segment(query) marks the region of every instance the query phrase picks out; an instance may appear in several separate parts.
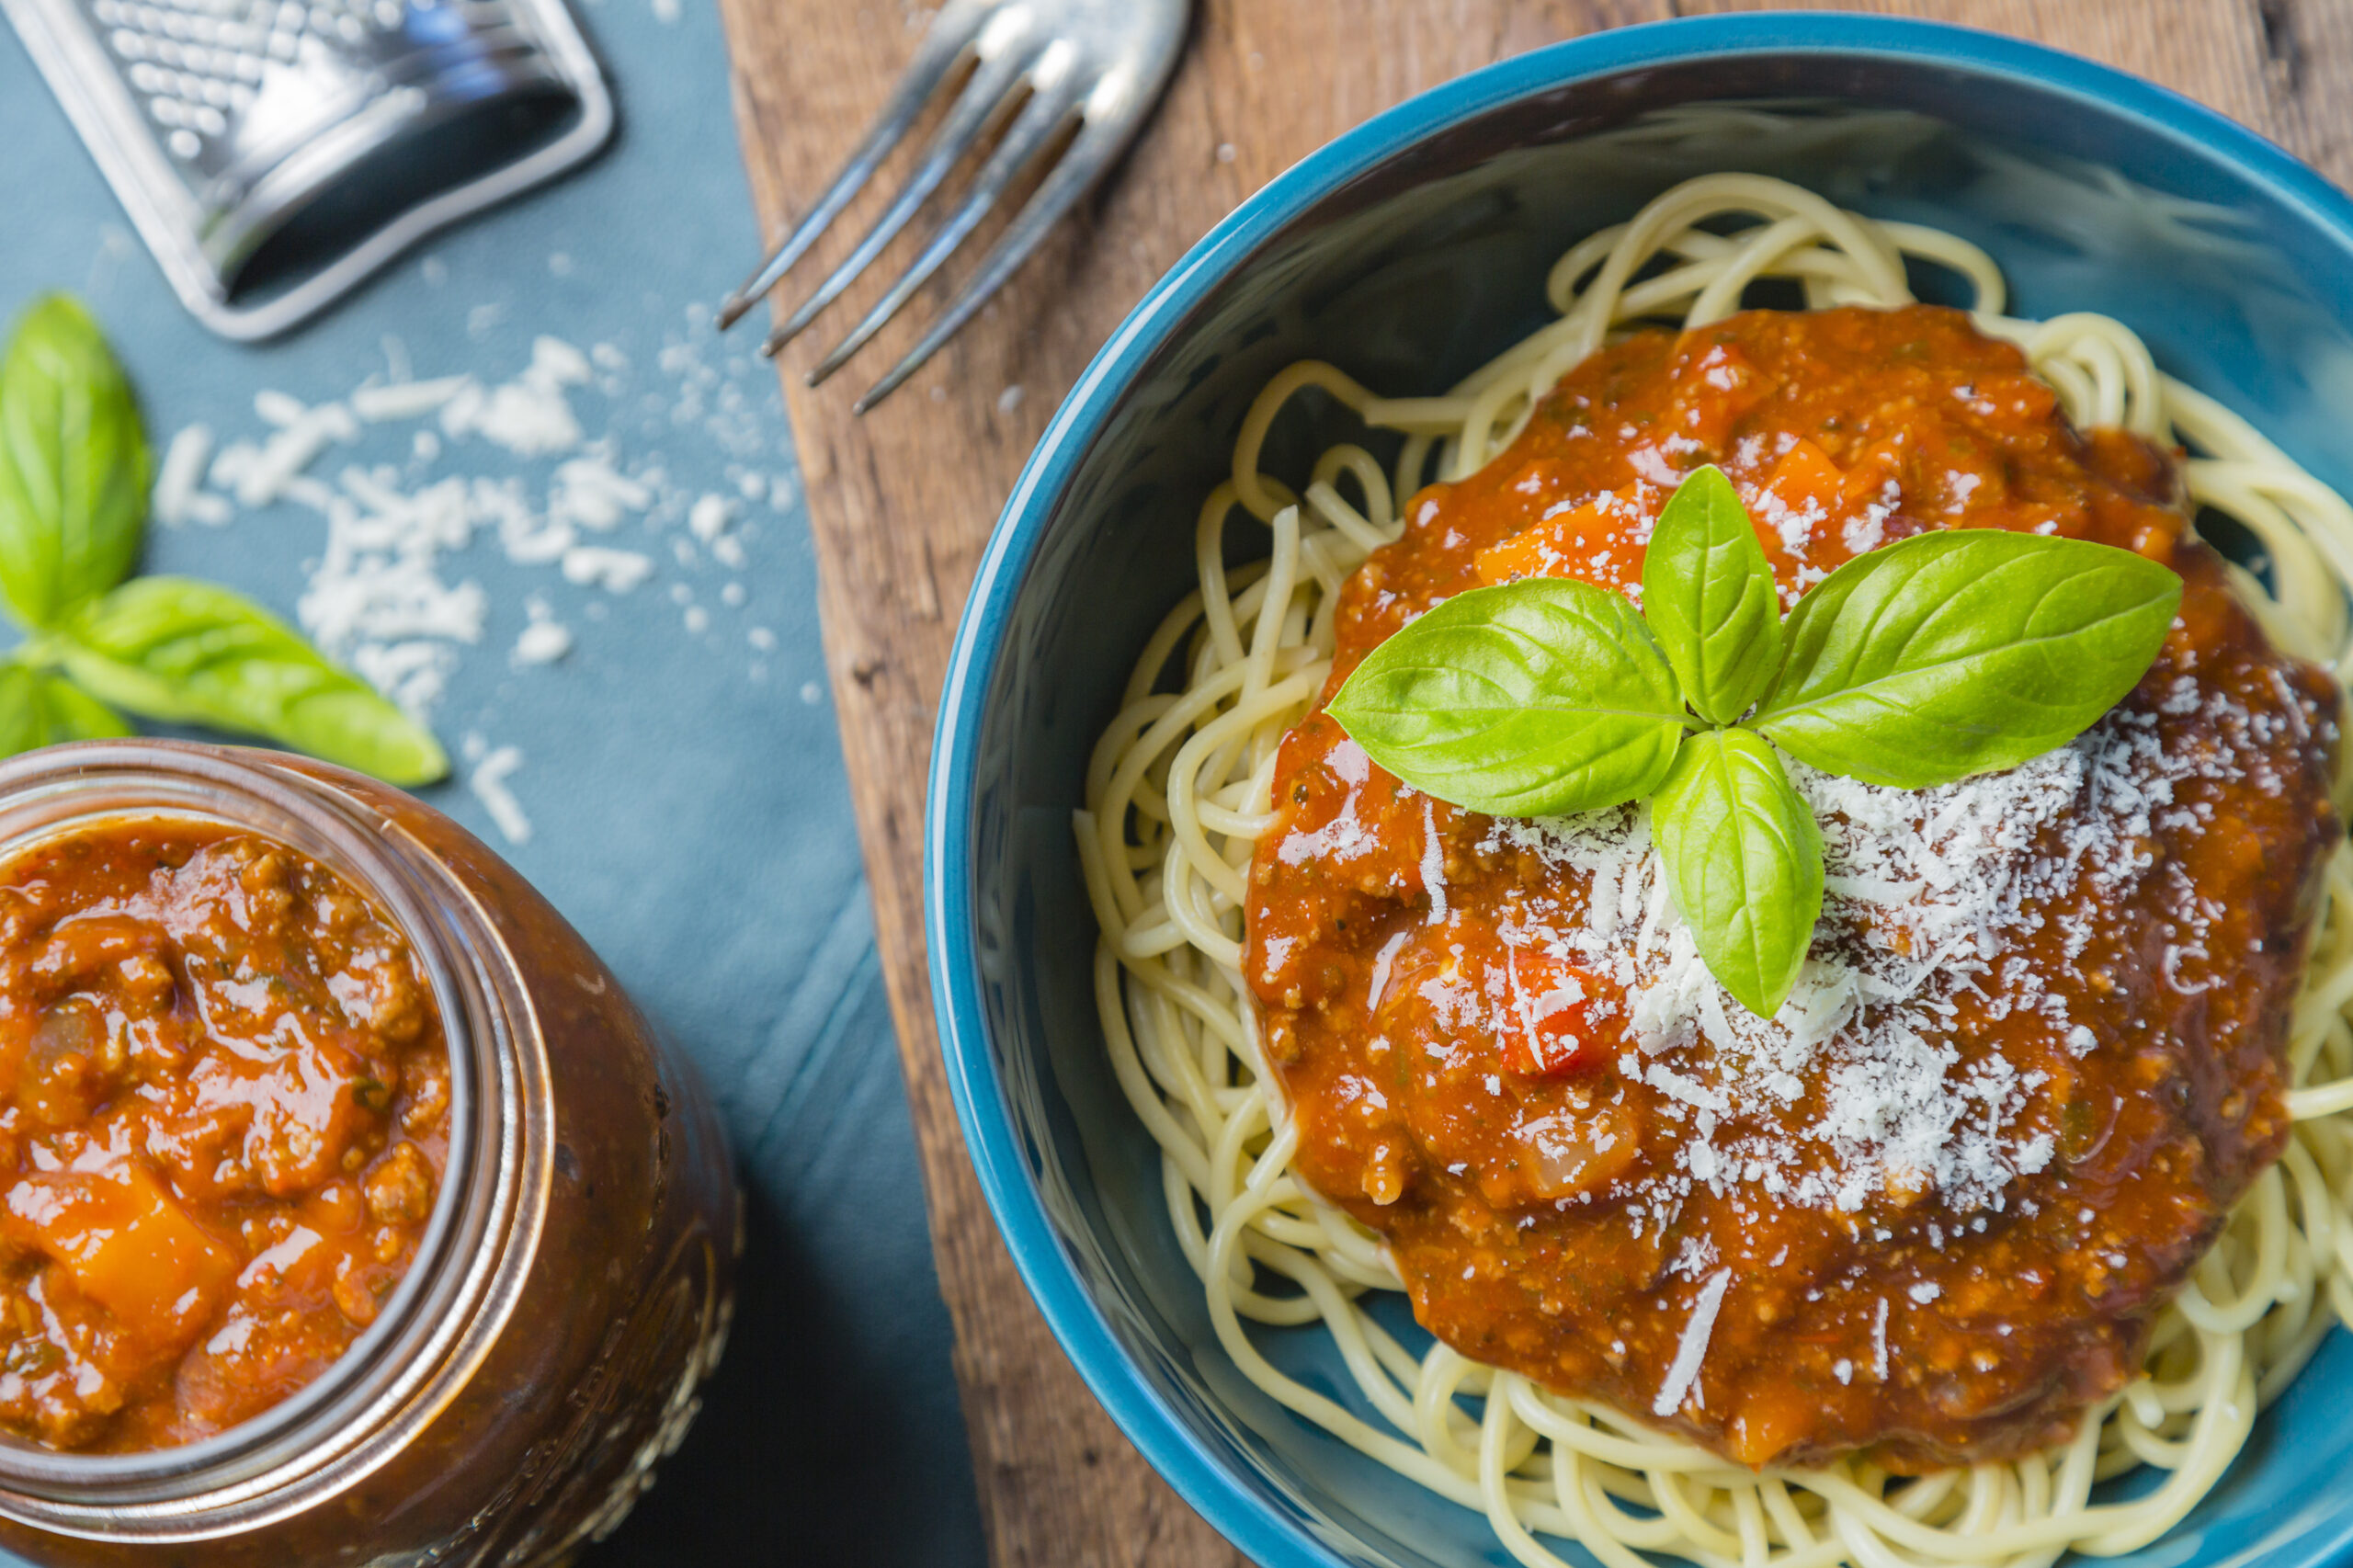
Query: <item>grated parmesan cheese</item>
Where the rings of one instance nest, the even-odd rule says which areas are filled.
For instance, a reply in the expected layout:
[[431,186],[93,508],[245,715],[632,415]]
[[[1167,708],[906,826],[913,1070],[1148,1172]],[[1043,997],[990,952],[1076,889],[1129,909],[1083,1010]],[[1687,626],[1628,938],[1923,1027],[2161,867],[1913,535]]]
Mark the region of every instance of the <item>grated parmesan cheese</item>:
[[469,737],[474,744],[468,747],[469,753],[480,753],[469,774],[468,784],[503,835],[512,844],[528,844],[533,832],[530,821],[506,781],[523,766],[524,757],[519,748],[510,744],[484,750],[476,737]]
[[1679,1341],[1677,1350],[1660,1392],[1652,1406],[1654,1416],[1670,1417],[1679,1409],[1697,1381],[1731,1277],[1730,1268],[1720,1268],[1703,1284]]
[[474,383],[470,376],[454,376],[422,381],[398,381],[386,385],[369,385],[354,390],[347,402],[358,418],[370,423],[405,422],[434,414]]
[[520,665],[542,665],[554,663],[565,656],[573,647],[573,635],[567,627],[553,619],[545,602],[535,597],[528,606],[531,619],[517,638],[513,651],[512,661]]
[[1426,798],[1423,802],[1425,824],[1425,847],[1420,862],[1420,870],[1429,904],[1428,924],[1444,925],[1449,914],[1444,872],[1443,846],[1436,826],[1432,801]]
[[729,498],[714,494],[707,494],[699,498],[689,511],[688,520],[688,530],[698,541],[709,545],[722,536],[733,519],[736,506]]
[[156,519],[165,526],[176,527],[196,518],[195,504],[213,449],[214,437],[210,426],[199,423],[179,431],[168,445],[154,483],[151,506]]
[[630,593],[654,574],[654,562],[641,552],[591,546],[576,546],[563,551],[561,570],[566,581],[581,585],[596,585],[614,593]]
[[[2070,960],[2094,941],[2099,915],[2154,875],[2152,834],[2200,826],[2199,812],[2177,801],[2177,787],[2194,779],[2253,778],[2270,766],[2259,746],[2162,746],[2154,713],[2120,708],[2072,744],[2013,769],[1919,792],[1864,785],[1790,762],[1790,778],[1823,825],[1826,894],[1823,919],[1795,991],[1769,1021],[1728,1002],[1677,915],[1641,810],[1631,807],[1561,820],[1495,819],[1481,850],[1528,852],[1556,869],[1581,874],[1585,898],[1551,908],[1527,907],[1502,932],[1511,947],[1539,949],[1613,981],[1622,993],[1629,1047],[1618,1066],[1664,1096],[1686,1127],[1674,1170],[1646,1177],[1642,1211],[1662,1223],[1696,1185],[1720,1197],[1744,1185],[1802,1207],[1852,1214],[1881,1191],[1937,1192],[1957,1215],[2003,1208],[2010,1183],[2045,1169],[2055,1154],[2049,1133],[2018,1121],[2043,1078],[1991,1050],[1963,1055],[1949,1024],[1964,992],[1993,1018],[2026,1016],[2074,1056],[2097,1049],[2097,1039],[2014,950],[2024,936],[2050,929]],[[2207,917],[2189,890],[2169,885],[2167,978],[2183,990],[2198,985]],[[2187,677],[2171,699],[2249,737],[2257,719]],[[1493,1029],[1487,1004],[1442,987],[1432,998],[1454,1028]],[[1436,918],[1445,905],[1438,837],[1427,831],[1422,860]]]
[[[584,350],[551,336],[535,341],[528,365],[509,381],[464,373],[418,381],[398,338],[385,339],[386,366],[341,396],[314,403],[277,389],[256,394],[250,435],[220,445],[210,424],[190,424],[165,445],[152,501],[160,524],[227,526],[245,513],[288,506],[315,514],[324,528],[308,560],[295,618],[322,647],[421,719],[443,699],[465,649],[481,642],[493,617],[489,595],[459,563],[487,540],[510,562],[602,592],[629,592],[655,574],[655,554],[582,541],[627,528],[672,532],[683,567],[699,562],[687,527],[701,493],[672,483],[661,461],[624,461],[623,432],[688,437],[746,500],[787,511],[798,496],[792,479],[751,465],[773,449],[774,423],[737,383],[765,372],[749,352],[713,365],[704,350],[718,344],[706,307],[694,306],[660,350],[659,380],[651,390],[631,384],[630,357],[608,343]],[[508,659],[516,669],[541,669],[569,656],[575,636],[536,593]],[[483,749],[476,788],[500,833],[529,824],[506,781],[521,763]],[[729,501],[724,528],[704,545],[723,566],[741,566],[757,525]],[[390,443],[398,463],[347,463],[332,480],[313,472],[336,445]],[[611,399],[606,435],[588,440],[573,399]],[[719,596],[731,610],[748,601],[739,583]],[[472,464],[469,472],[434,473],[445,455]],[[688,631],[708,631],[711,611],[698,608]],[[755,650],[773,648],[773,634],[752,628]],[[751,679],[766,678],[767,664],[755,658],[745,668]],[[582,610],[593,622],[603,608],[592,600]]]

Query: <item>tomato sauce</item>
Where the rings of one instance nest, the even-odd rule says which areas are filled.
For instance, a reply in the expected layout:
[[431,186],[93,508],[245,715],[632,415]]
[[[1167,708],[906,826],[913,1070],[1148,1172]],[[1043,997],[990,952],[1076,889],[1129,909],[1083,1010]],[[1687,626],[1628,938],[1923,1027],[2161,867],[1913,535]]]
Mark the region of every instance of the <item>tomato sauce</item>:
[[[1423,1325],[1467,1355],[1614,1407],[1751,1465],[1818,1463],[1859,1449],[1901,1471],[1999,1459],[2047,1446],[2136,1373],[2155,1315],[2286,1140],[2284,1039],[2335,823],[2329,805],[2340,714],[2325,676],[2272,648],[2191,533],[2171,457],[2118,432],[2074,430],[2016,347],[1981,336],[1959,312],[1916,308],[1745,313],[1700,330],[1633,334],[1572,370],[1495,461],[1412,500],[1405,530],[1345,585],[1330,694],[1372,646],[1447,596],[1533,573],[1574,577],[1638,597],[1644,540],[1674,483],[1702,462],[1721,464],[1749,506],[1788,604],[1846,559],[1927,528],[2033,528],[2140,551],[2185,576],[2182,612],[2148,677],[2029,797],[2024,778],[1918,801],[1816,780],[1830,839],[1859,864],[1888,810],[1924,846],[1972,801],[2034,801],[2039,816],[1987,817],[1966,860],[2008,903],[1946,912],[1989,933],[1932,953],[1913,948],[1936,892],[1878,886],[1836,850],[1815,958],[1861,978],[1833,1034],[1706,1017],[1704,988],[1663,1009],[1664,982],[1596,934],[1669,950],[1628,908],[1613,845],[1643,846],[1640,812],[1603,813],[1607,831],[1503,824],[1427,799],[1380,770],[1319,710],[1286,737],[1277,768],[1277,819],[1252,862],[1246,960],[1271,1061],[1301,1130],[1298,1173],[1385,1238]],[[1870,987],[1891,972],[1913,989],[1899,1006]]]
[[214,1434],[268,1408],[316,1378],[368,1327],[416,1255],[446,1161],[450,1062],[436,1007],[406,941],[380,910],[332,871],[267,837],[199,822],[164,820],[97,825],[38,844],[0,867],[0,1426],[56,1448],[117,1453],[176,1446]]

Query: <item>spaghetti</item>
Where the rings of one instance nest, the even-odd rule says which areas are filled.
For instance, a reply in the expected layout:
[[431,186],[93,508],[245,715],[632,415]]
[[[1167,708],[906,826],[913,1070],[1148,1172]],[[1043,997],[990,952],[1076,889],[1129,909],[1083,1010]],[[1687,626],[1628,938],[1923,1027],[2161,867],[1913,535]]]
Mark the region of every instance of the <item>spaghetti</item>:
[[[1644,1551],[1743,1568],[1964,1562],[2029,1568],[2073,1551],[2112,1555],[2165,1533],[2214,1484],[2244,1444],[2257,1411],[2293,1378],[2334,1321],[2353,1315],[2353,850],[2336,846],[2289,1045],[2292,1134],[2159,1321],[2141,1378],[2086,1417],[2069,1444],[2023,1459],[1906,1478],[1853,1456],[1819,1469],[1753,1470],[1438,1344],[1417,1354],[1385,1330],[1364,1303],[1403,1285],[1379,1235],[1313,1195],[1291,1169],[1300,1139],[1268,1067],[1243,965],[1246,867],[1270,823],[1277,745],[1326,683],[1341,583],[1403,528],[1400,504],[1428,476],[1461,480],[1506,449],[1560,377],[1634,324],[1704,324],[1733,313],[1754,281],[1793,279],[1810,309],[1908,304],[1907,259],[1949,268],[1972,285],[1979,330],[2017,343],[2078,427],[2111,426],[2192,451],[2182,471],[2190,497],[2247,526],[2272,556],[2275,594],[2234,568],[2243,597],[2279,646],[2342,671],[2349,649],[2345,585],[2353,582],[2353,509],[2230,411],[2156,370],[2144,346],[2120,322],[2084,312],[2037,324],[2006,317],[2001,274],[1975,246],[1935,229],[1862,219],[1783,181],[1727,174],[1689,180],[1563,256],[1547,283],[1558,319],[1438,398],[1379,399],[1327,364],[1294,365],[1267,386],[1245,418],[1233,469],[1200,510],[1196,550],[1200,584],[1154,631],[1091,762],[1076,825],[1082,865],[1102,933],[1094,974],[1106,1041],[1122,1089],[1161,1149],[1168,1210],[1226,1351],[1268,1396],[1416,1483],[1485,1515],[1508,1550],[1532,1568],[1563,1563],[1539,1535],[1576,1540],[1612,1568],[1639,1568]],[[1313,386],[1405,440],[1391,467],[1354,444],[1324,451],[1299,494],[1257,469],[1267,429],[1290,398]],[[1372,1420],[1284,1376],[1254,1346],[1244,1322],[1328,1331]],[[1231,572],[1224,563],[1225,527],[1237,506],[1270,531],[1269,558]],[[2144,1464],[2164,1472],[2151,1491],[2127,1502],[2093,1502],[2095,1484]]]

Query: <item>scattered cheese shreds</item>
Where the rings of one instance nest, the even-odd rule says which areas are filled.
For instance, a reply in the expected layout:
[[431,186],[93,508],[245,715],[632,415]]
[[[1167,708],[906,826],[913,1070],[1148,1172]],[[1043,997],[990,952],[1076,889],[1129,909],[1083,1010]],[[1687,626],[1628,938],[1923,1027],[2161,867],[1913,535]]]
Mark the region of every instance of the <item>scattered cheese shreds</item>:
[[194,505],[212,454],[215,437],[210,426],[199,422],[179,431],[168,445],[155,481],[151,506],[158,522],[174,528],[195,519]]
[[[697,540],[730,566],[745,564],[743,540],[756,531],[735,501],[672,484],[660,460],[625,463],[620,449],[629,415],[657,439],[686,433],[723,463],[728,484],[781,512],[798,494],[791,480],[749,465],[774,448],[774,422],[736,384],[766,373],[750,353],[734,355],[724,370],[705,358],[704,343],[717,344],[707,307],[689,307],[685,333],[665,338],[655,387],[631,396],[630,357],[609,343],[584,350],[551,335],[535,340],[527,367],[506,382],[466,373],[415,380],[405,346],[387,338],[387,367],[340,397],[313,403],[276,389],[256,394],[249,437],[220,444],[210,425],[190,424],[165,446],[152,500],[159,523],[225,526],[245,512],[292,504],[319,515],[324,539],[308,560],[295,618],[320,645],[421,720],[443,699],[464,648],[481,642],[494,618],[488,594],[452,562],[488,539],[510,562],[607,593],[630,593],[656,574],[657,555],[582,541],[628,527],[672,536],[682,567],[698,565]],[[530,825],[507,783],[522,755],[469,737],[470,784],[510,842],[524,842]],[[571,654],[575,634],[536,593],[507,662],[519,670],[555,665]],[[370,426],[425,422],[397,441],[401,463],[346,464],[332,483],[313,472],[335,447],[362,440]],[[572,399],[606,399],[607,435],[589,440]],[[433,473],[445,456],[455,467],[466,455],[505,472]],[[690,635],[709,631],[711,613],[699,606],[684,619]],[[537,496],[530,465],[553,462]],[[722,602],[738,608],[748,597],[733,584]],[[745,673],[764,679],[766,665],[753,661]]]
[[461,375],[420,381],[405,381],[358,388],[349,397],[350,407],[360,419],[372,423],[400,422],[415,419],[438,411],[472,383],[472,378]]
[[1731,1269],[1720,1267],[1703,1285],[1680,1338],[1677,1350],[1660,1392],[1653,1404],[1653,1415],[1663,1418],[1674,1415],[1680,1408],[1698,1378],[1711,1335],[1713,1324],[1721,1309],[1730,1281]]
[[510,744],[489,750],[472,767],[467,782],[502,835],[512,845],[527,844],[532,836],[532,824],[506,781],[524,764],[523,753]]
[[596,584],[613,593],[630,593],[653,574],[654,564],[651,558],[640,552],[590,546],[577,546],[563,551],[560,569],[567,581],[580,585]]
[[[2155,875],[2150,846],[2158,831],[2202,831],[2202,817],[2176,795],[2191,779],[2247,778],[2256,789],[2278,789],[2260,744],[2165,748],[2155,713],[2120,708],[2075,742],[2011,770],[1917,792],[1865,785],[1790,763],[1790,777],[1824,827],[1827,898],[1810,958],[1788,1003],[1768,1021],[1727,1001],[1676,913],[1641,811],[1631,807],[1562,820],[1495,819],[1483,849],[1524,852],[1581,879],[1583,908],[1530,909],[1503,932],[1508,944],[1546,952],[1610,979],[1623,993],[1627,1045],[1618,1067],[1677,1105],[1688,1118],[1676,1168],[1647,1178],[1649,1212],[1664,1217],[1698,1184],[1720,1194],[1746,1184],[1796,1206],[1851,1214],[1884,1187],[1936,1191],[1959,1214],[2001,1206],[2009,1183],[2045,1169],[2056,1153],[2049,1133],[2012,1125],[2043,1082],[1997,1051],[1961,1052],[1948,1023],[1965,991],[1994,1017],[2025,1016],[2077,1057],[2097,1041],[2015,951],[2026,933],[2054,935],[2070,962],[2097,937],[2097,915]],[[2191,986],[2208,916],[2162,881],[2173,983]],[[2269,722],[2183,676],[2176,699],[2245,740]],[[1480,1028],[1486,1001],[1465,985],[1430,981],[1449,1027]],[[1436,835],[1426,826],[1423,872],[1436,917],[1444,905]],[[1276,848],[1288,863],[1293,844],[1352,824],[1353,798],[1339,817]]]
[[726,497],[713,494],[706,494],[698,499],[689,511],[688,520],[688,531],[699,541],[707,545],[716,540],[725,532],[734,517],[735,504]]
[[573,647],[573,638],[569,630],[561,623],[551,620],[538,620],[529,624],[518,636],[513,653],[514,661],[519,665],[537,665],[551,664],[564,657]]
[[290,427],[301,420],[308,410],[300,401],[282,392],[266,389],[256,392],[254,402],[256,415],[265,422],[281,428]]

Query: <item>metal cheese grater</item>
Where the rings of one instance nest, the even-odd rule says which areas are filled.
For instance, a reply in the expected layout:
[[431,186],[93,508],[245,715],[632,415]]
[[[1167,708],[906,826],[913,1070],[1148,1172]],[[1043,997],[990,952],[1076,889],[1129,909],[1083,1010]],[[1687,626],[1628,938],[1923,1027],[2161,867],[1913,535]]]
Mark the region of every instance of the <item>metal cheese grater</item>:
[[560,0],[0,0],[184,303],[213,330],[240,340],[270,336],[311,316],[428,232],[555,175],[596,153],[612,131],[612,106],[595,58]]

